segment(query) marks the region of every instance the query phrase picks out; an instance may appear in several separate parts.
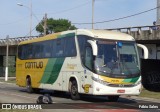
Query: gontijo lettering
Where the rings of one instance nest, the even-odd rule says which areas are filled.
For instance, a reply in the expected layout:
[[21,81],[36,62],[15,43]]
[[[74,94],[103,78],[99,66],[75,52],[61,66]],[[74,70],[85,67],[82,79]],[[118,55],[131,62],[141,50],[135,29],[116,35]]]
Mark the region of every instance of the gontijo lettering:
[[34,68],[43,68],[43,62],[41,61],[39,62],[26,62],[25,64],[25,68],[29,68],[27,69]]

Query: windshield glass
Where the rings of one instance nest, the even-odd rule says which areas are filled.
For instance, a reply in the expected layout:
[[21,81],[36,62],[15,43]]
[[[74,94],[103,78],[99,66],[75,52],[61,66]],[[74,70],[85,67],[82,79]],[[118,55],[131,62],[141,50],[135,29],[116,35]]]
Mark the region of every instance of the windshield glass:
[[125,42],[118,42],[118,47],[120,60],[120,64],[122,71],[123,74],[137,74],[139,71],[138,59],[136,51],[135,43]]
[[98,42],[97,40],[98,51],[98,55],[96,56],[95,63],[95,68],[97,73],[103,75],[116,77],[120,77],[125,76],[123,77],[130,76],[136,74],[140,73],[139,72],[138,59],[136,51],[135,43],[131,42],[123,42],[109,41],[99,40]]

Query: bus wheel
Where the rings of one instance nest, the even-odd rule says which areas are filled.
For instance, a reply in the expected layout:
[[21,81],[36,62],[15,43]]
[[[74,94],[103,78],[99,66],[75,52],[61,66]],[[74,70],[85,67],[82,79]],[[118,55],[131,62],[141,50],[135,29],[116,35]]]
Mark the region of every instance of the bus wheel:
[[33,89],[31,85],[31,80],[29,76],[27,79],[26,77],[26,88],[28,93],[32,93],[33,91]]
[[78,86],[76,80],[74,80],[70,82],[71,84],[70,92],[72,100],[79,100],[80,98],[80,96],[78,92]]
[[32,88],[32,92],[36,93],[40,93],[41,89],[37,88]]
[[119,98],[119,96],[108,96],[108,100],[112,102],[117,102]]

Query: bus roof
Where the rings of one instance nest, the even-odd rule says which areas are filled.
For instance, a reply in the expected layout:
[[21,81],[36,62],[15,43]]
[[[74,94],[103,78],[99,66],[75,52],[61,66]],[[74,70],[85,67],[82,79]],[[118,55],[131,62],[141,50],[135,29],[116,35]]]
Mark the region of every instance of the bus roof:
[[116,40],[132,41],[136,40],[130,35],[123,33],[115,31],[103,30],[87,30],[79,29],[78,33],[77,34],[77,35],[81,35],[86,33],[86,35],[97,38],[105,39]]
[[46,36],[34,39],[21,42],[19,43],[22,44],[32,43],[35,42],[42,41],[46,40],[55,39],[59,37],[64,37],[62,36],[70,34],[83,35],[89,36],[91,37],[104,39],[115,40],[130,41],[135,41],[135,39],[131,36],[127,34],[119,32],[106,30],[96,30],[80,29],[76,29],[78,30],[73,30],[65,31],[57,33],[46,35]]

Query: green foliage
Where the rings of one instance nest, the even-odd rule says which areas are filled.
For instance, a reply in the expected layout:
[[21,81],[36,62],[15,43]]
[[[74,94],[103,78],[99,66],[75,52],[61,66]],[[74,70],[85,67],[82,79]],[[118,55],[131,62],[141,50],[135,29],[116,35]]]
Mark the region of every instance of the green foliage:
[[[47,19],[47,34],[59,32],[69,30],[73,30],[77,28],[73,25],[71,25],[71,22],[69,20],[65,19],[59,19],[57,20],[52,18],[48,18],[50,19]],[[41,32],[39,33],[43,34],[44,30],[42,26],[44,23],[42,20],[41,23],[38,24],[36,28],[36,31]]]

